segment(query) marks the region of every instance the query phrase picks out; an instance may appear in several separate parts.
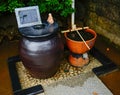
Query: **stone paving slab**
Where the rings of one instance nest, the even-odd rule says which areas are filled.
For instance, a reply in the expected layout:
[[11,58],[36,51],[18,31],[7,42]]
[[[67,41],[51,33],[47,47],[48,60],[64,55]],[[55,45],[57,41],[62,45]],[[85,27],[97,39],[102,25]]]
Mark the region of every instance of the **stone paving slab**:
[[[56,83],[50,84],[49,86],[45,86],[44,88],[45,92],[44,90],[44,95],[114,95],[111,92],[102,82],[93,72],[88,72],[90,73],[81,73],[80,75],[72,77],[72,78],[60,81]],[[39,95],[41,95],[40,93]]]

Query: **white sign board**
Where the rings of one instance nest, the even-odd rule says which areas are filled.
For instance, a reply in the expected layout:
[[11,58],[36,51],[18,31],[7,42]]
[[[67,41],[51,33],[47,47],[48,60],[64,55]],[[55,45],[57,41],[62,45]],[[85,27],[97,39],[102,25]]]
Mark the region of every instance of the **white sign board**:
[[15,13],[18,25],[18,28],[20,28],[32,26],[40,24],[42,24],[40,15],[38,6],[32,6],[28,7],[18,8],[15,9]]

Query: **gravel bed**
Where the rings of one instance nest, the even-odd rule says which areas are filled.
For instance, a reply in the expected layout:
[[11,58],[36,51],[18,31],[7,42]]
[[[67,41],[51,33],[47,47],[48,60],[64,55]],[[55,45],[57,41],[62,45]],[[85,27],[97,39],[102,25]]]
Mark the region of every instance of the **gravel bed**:
[[21,61],[16,63],[17,70],[21,85],[22,89],[28,88],[39,84],[42,84],[43,88],[45,86],[47,86],[53,83],[66,79],[72,78],[72,77],[80,75],[82,73],[86,73],[91,72],[93,68],[101,66],[101,64],[98,60],[91,56],[90,55],[90,60],[89,64],[88,64],[85,66],[81,68],[71,66],[68,61],[67,59],[63,59],[61,63],[60,67],[58,71],[53,77],[46,79],[39,79],[33,78],[25,68],[22,63]]

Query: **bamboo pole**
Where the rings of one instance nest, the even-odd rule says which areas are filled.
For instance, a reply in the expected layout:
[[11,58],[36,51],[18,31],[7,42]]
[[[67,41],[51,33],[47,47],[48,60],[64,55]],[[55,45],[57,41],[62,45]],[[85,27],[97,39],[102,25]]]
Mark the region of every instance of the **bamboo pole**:
[[[71,16],[71,28],[75,23],[75,13],[73,12]],[[75,9],[75,0],[72,0],[72,8]]]
[[88,29],[90,27],[81,27],[77,28],[74,29],[73,27],[71,30],[67,30],[61,31],[61,33],[70,32],[78,30]]

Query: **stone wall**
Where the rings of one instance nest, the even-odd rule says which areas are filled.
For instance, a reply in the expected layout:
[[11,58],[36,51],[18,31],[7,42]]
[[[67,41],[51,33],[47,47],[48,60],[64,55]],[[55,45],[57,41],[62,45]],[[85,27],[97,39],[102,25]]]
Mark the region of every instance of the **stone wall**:
[[88,6],[87,10],[88,14],[86,17],[87,21],[86,19],[85,25],[88,26],[96,31],[97,33],[102,35],[110,39],[110,41],[120,46],[120,6],[119,8],[120,4],[120,0],[89,0],[89,3],[87,4]]

